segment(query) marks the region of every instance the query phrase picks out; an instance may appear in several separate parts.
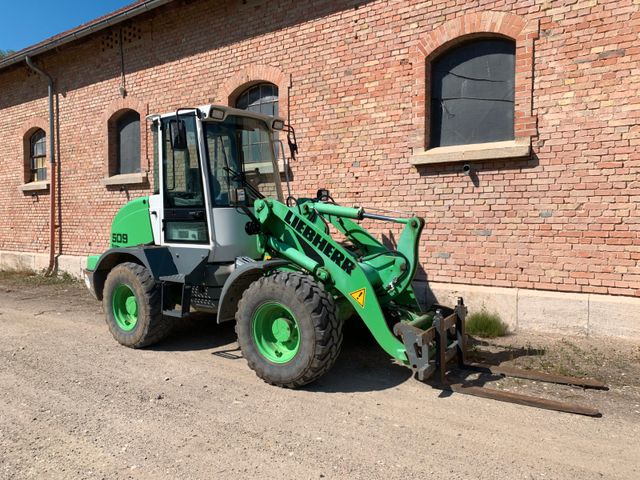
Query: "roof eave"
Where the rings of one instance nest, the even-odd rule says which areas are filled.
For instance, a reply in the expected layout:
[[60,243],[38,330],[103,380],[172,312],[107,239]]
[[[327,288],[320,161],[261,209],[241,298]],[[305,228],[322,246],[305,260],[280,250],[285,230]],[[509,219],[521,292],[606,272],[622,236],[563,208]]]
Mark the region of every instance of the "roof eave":
[[10,66],[23,62],[27,56],[32,57],[39,55],[117,24],[136,16],[171,2],[172,0],[147,0],[147,1],[136,3],[125,9],[117,11],[112,14],[83,26],[70,30],[66,33],[52,37],[31,47],[28,47],[0,60],[0,71]]

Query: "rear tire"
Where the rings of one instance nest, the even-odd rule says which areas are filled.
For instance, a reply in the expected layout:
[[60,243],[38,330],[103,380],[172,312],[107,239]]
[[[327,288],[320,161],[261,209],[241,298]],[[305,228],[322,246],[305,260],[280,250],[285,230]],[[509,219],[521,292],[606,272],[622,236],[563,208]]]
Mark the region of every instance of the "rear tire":
[[171,319],[163,317],[162,310],[160,288],[146,268],[138,264],[127,262],[117,266],[108,274],[104,287],[103,304],[106,315],[106,322],[112,335],[120,344],[132,348],[139,348],[149,346],[158,342],[164,338],[170,333],[173,323]]
[[251,369],[266,382],[281,387],[296,388],[315,381],[329,370],[338,356],[342,341],[342,322],[338,317],[333,297],[326,291],[323,285],[316,282],[312,277],[298,273],[280,272],[256,281],[245,291],[238,305],[236,329],[241,350]]

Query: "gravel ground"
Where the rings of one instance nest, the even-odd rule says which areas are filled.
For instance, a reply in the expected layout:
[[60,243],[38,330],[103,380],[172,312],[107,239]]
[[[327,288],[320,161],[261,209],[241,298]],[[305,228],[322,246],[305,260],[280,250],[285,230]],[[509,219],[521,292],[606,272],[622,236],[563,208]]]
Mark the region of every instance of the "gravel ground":
[[232,324],[219,326],[200,316],[186,321],[170,339],[150,349],[134,351],[117,345],[107,330],[99,304],[77,283],[42,281],[4,273],[0,278],[0,479],[122,479],[327,478],[400,479],[416,478],[523,479],[640,479],[640,376],[640,346],[629,342],[519,334],[479,345],[477,350],[529,368],[559,369],[564,373],[589,372],[611,384],[610,392],[591,391],[510,380],[493,382],[492,387],[534,392],[601,408],[603,418],[591,418],[536,409],[457,394],[449,395],[412,379],[408,369],[393,364],[358,325],[348,328],[342,354],[333,370],[314,385],[294,392],[265,385],[250,371],[237,348]]

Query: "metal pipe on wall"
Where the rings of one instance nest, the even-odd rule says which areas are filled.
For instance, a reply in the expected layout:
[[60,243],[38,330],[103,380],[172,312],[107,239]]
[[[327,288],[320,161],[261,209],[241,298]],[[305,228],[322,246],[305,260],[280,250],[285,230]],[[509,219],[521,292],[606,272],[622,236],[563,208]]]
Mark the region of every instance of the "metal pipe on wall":
[[48,98],[49,120],[49,134],[50,168],[50,250],[49,265],[45,274],[49,275],[53,273],[55,266],[55,219],[56,187],[55,138],[53,99],[54,89],[54,83],[52,77],[47,73],[35,66],[29,56],[25,56],[25,61],[28,67],[40,75],[46,78],[48,82]]

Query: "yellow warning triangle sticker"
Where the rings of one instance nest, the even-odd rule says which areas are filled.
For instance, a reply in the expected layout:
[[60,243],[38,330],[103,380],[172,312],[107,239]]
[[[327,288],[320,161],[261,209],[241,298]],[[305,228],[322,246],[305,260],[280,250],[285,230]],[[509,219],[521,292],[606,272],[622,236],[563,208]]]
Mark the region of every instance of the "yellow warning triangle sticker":
[[360,306],[364,308],[365,303],[366,289],[362,288],[350,293],[350,295]]

